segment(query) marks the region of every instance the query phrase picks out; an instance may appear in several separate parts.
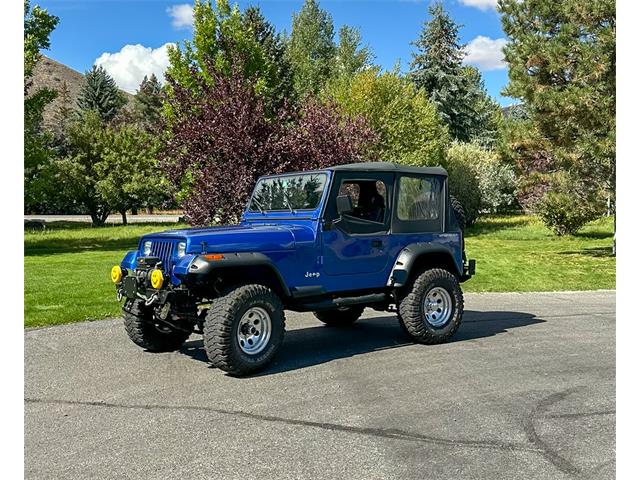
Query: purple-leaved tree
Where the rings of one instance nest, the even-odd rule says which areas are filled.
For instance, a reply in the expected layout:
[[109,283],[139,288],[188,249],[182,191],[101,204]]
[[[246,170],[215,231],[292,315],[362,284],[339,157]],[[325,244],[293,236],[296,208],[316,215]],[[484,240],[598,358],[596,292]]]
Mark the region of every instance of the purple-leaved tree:
[[299,107],[285,106],[274,115],[266,116],[264,102],[255,87],[256,83],[244,77],[236,65],[230,75],[214,74],[207,81],[194,73],[193,78],[198,88],[185,88],[168,76],[172,94],[168,99],[173,116],[168,120],[162,165],[167,176],[181,192],[182,204],[189,222],[195,225],[207,225],[213,223],[232,223],[238,220],[251,192],[256,179],[261,175],[296,170],[315,169],[337,164],[368,160],[377,138],[362,119],[342,117],[334,106],[321,104],[309,98]]

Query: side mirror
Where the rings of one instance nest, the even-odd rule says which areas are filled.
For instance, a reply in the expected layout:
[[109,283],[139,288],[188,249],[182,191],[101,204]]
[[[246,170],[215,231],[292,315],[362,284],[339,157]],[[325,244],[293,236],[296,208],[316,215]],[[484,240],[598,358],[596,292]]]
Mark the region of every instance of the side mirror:
[[351,197],[348,195],[338,195],[336,198],[336,203],[337,213],[341,216],[345,214],[349,213],[353,211],[353,206]]

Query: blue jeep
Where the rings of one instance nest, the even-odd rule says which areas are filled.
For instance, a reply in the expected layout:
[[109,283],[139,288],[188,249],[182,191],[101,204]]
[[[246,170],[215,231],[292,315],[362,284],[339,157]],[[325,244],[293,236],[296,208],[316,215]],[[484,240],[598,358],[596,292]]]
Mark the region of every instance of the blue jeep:
[[203,334],[205,352],[213,365],[238,376],[261,369],[273,359],[283,339],[285,328],[284,310],[309,311],[328,326],[346,326],[358,320],[366,306],[381,311],[397,311],[401,327],[417,342],[428,344],[444,342],[458,330],[463,312],[463,298],[460,284],[474,275],[475,261],[465,259],[463,234],[464,214],[458,202],[448,195],[447,172],[440,167],[426,168],[400,166],[392,163],[357,163],[315,171],[260,177],[238,225],[166,231],[141,237],[138,250],[129,252],[111,274],[119,299],[126,299],[123,307],[125,328],[132,342],[150,351],[176,351],[193,332]]

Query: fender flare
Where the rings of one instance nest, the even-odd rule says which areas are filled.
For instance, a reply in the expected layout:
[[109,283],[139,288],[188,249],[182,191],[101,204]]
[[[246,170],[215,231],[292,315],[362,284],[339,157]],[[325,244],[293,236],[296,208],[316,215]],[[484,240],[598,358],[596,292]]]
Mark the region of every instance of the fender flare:
[[415,243],[407,246],[398,254],[388,279],[387,286],[395,288],[403,287],[408,280],[415,261],[421,256],[425,254],[438,253],[443,253],[449,256],[453,265],[455,266],[456,272],[459,277],[464,273],[460,271],[452,251],[443,245],[428,243]]
[[257,266],[266,267],[274,273],[284,293],[287,297],[291,296],[290,290],[279,271],[270,258],[263,254],[258,252],[242,252],[238,253],[224,253],[220,259],[208,260],[205,255],[197,255],[191,262],[188,268],[187,276],[194,276],[207,275],[216,270],[220,269]]

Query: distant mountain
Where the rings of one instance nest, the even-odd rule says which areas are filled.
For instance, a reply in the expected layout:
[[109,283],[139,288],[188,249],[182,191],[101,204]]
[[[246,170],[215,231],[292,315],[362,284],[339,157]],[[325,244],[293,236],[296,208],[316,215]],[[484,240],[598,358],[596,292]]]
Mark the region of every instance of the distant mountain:
[[[69,92],[70,106],[76,109],[76,101],[84,82],[84,75],[74,70],[67,66],[43,55],[35,67],[32,78],[33,82],[30,91],[34,92],[41,88],[45,87],[58,92],[58,97],[45,108],[43,119],[43,126],[48,127],[52,124],[54,112],[58,109],[63,100],[59,94],[65,83]],[[132,100],[133,96],[126,92],[122,91],[125,95],[128,101]]]

